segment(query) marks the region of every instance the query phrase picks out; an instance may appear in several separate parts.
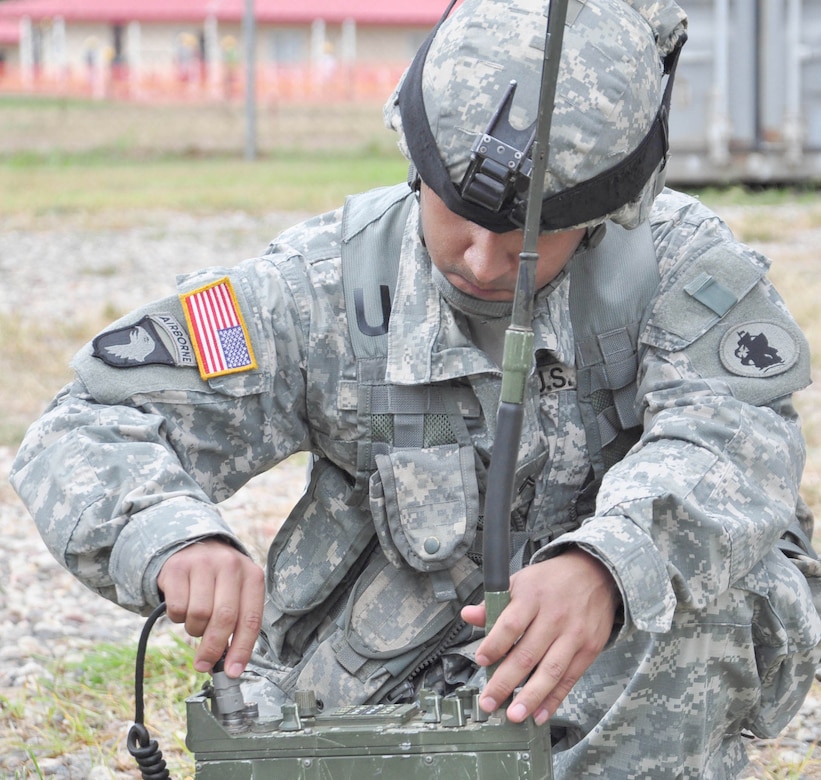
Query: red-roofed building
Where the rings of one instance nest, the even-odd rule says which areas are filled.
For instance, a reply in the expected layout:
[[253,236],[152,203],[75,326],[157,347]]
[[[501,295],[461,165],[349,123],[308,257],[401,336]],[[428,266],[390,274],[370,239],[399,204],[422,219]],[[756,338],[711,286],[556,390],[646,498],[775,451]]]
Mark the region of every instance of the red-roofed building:
[[[158,22],[201,21],[211,15],[222,21],[239,22],[244,14],[245,0],[125,0],[6,0],[0,3],[0,16],[28,16],[33,19],[46,20],[61,17],[66,21],[105,22],[112,24],[123,24],[131,21]],[[373,0],[303,0],[296,2],[289,0],[254,0],[255,15],[259,23],[280,25],[291,24],[309,24],[319,18],[330,24],[341,24],[348,19],[363,25],[431,27],[438,19],[446,7],[446,0],[415,0],[411,2],[377,2]]]
[[6,64],[6,58],[3,53],[10,49],[16,50],[19,45],[20,31],[20,24],[14,20],[8,20],[0,19],[0,78],[2,78]]
[[[0,3],[0,60],[6,63],[8,72],[19,73],[19,85],[30,90],[40,85],[77,89],[79,84],[101,96],[113,92],[139,97],[155,92],[159,83],[183,85],[190,94],[220,97],[237,82],[234,73],[243,56],[241,30],[246,0],[5,0]],[[263,90],[273,88],[278,95],[352,97],[365,91],[383,97],[443,11],[448,0],[265,0],[255,0],[257,80]]]
[[0,20],[0,46],[16,46],[19,42],[19,24],[14,20]]

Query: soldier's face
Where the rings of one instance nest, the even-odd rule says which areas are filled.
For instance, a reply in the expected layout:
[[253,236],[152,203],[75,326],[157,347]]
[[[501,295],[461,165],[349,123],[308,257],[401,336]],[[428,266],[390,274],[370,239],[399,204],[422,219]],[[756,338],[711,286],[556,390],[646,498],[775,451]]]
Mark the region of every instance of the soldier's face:
[[[489,301],[513,301],[518,272],[519,256],[523,246],[523,230],[518,230],[502,233],[494,233],[450,211],[439,197],[426,185],[422,184],[420,194],[422,227],[425,243],[433,263],[454,286],[467,295]],[[543,287],[555,278],[568,262],[585,234],[584,228],[539,236],[537,244],[538,260],[536,270],[536,288]]]

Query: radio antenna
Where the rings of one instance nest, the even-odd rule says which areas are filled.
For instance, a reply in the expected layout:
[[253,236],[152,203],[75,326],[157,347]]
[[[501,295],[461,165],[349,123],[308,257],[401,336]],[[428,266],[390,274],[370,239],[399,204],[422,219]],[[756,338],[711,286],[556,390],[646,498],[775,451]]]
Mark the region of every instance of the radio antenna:
[[[523,245],[520,257],[511,321],[504,338],[502,385],[494,446],[490,464],[485,502],[483,552],[486,617],[486,629],[488,633],[510,600],[510,516],[524,411],[525,390],[531,367],[534,337],[532,325],[538,255],[537,246],[540,230],[543,189],[549,153],[549,138],[558,77],[568,0],[550,0],[548,14],[537,123],[532,151],[532,170],[528,190]],[[488,680],[496,669],[495,665],[488,669]]]

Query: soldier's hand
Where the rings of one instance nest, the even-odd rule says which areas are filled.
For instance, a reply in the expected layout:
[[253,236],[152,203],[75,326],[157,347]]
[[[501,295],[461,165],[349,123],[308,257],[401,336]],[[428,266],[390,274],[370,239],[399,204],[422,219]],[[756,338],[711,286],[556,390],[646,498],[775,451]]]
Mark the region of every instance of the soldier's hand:
[[[605,646],[612,632],[619,598],[612,575],[599,560],[580,550],[574,549],[543,562],[524,568],[511,578],[510,602],[477,650],[476,659],[481,666],[487,666],[504,658],[481,694],[480,705],[484,711],[494,712],[529,675],[526,682],[506,709],[510,721],[521,722],[531,715],[540,726],[551,716],[576,682]],[[471,625],[482,626],[485,621],[484,605],[464,607],[462,617]]]
[[165,596],[167,616],[175,623],[184,623],[188,635],[203,638],[195,654],[194,667],[199,672],[209,672],[231,642],[225,661],[225,672],[230,677],[239,677],[249,660],[260,629],[264,605],[265,579],[263,570],[246,556],[227,543],[211,538],[184,548],[170,557],[163,566],[158,577],[158,586]]

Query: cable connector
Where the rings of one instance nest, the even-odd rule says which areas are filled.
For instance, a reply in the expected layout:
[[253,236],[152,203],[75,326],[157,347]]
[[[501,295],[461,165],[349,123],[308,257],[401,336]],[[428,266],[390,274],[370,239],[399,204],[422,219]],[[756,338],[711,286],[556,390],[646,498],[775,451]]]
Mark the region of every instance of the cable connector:
[[241,733],[250,729],[249,716],[253,715],[253,704],[249,707],[244,700],[239,679],[230,677],[225,673],[224,666],[225,653],[212,669],[212,709],[213,713],[227,730],[233,733]]

